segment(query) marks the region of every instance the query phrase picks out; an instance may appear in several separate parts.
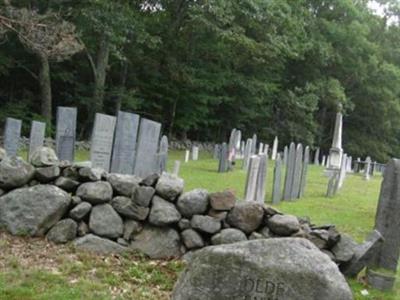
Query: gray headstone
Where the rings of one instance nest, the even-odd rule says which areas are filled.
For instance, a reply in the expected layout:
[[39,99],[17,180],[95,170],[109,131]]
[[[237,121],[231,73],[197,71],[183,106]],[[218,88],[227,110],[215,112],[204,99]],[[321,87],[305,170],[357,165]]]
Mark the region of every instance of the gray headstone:
[[231,130],[230,139],[229,137],[228,151],[231,151],[235,146],[236,138],[236,134],[237,130],[235,128]]
[[96,113],[93,131],[92,133],[90,157],[92,166],[94,168],[100,168],[108,172],[110,170],[110,166],[115,127],[116,123],[116,117],[103,114]]
[[281,182],[282,166],[282,162],[280,154],[278,153],[276,157],[275,163],[274,174],[273,184],[272,199],[272,204],[278,204],[280,201],[282,196],[281,195]]
[[189,162],[190,156],[190,152],[191,151],[187,150],[185,152],[185,163]]
[[47,123],[36,121],[32,121],[32,123],[30,133],[29,147],[28,158],[29,162],[33,153],[38,149],[43,146],[45,136],[46,124]]
[[60,161],[61,160],[66,160],[72,162],[74,161],[76,130],[77,113],[77,109],[73,107],[58,107],[57,112],[57,117],[56,140],[56,153]]
[[177,159],[174,163],[173,171],[172,173],[177,176],[179,175],[180,167],[181,162],[178,160]]
[[365,161],[364,172],[364,178],[365,180],[369,180],[370,179],[371,163],[371,158],[368,156]]
[[321,165],[325,167],[326,165],[326,157],[324,154],[322,157],[322,161]]
[[302,144],[298,144],[296,150],[295,161],[294,165],[293,178],[293,182],[291,192],[291,199],[295,199],[299,197],[301,178],[302,173],[303,157],[303,148]]
[[347,154],[343,154],[342,157],[341,167],[339,173],[338,188],[340,189],[343,185],[345,178],[346,174],[347,160]]
[[20,143],[21,133],[22,121],[18,119],[12,118],[6,118],[4,137],[4,148],[8,156],[16,156],[18,152]]
[[220,145],[216,144],[215,143],[213,157],[215,159],[219,159],[220,151]]
[[218,172],[222,173],[223,172],[227,172],[228,170],[228,145],[225,143],[223,143],[221,149],[219,160]]
[[301,180],[299,194],[299,198],[300,198],[304,195],[306,184],[307,178],[308,168],[310,157],[310,150],[309,146],[306,146],[304,153],[303,163],[301,176]]
[[249,166],[247,174],[247,177],[245,189],[245,193],[244,200],[247,201],[255,201],[257,184],[258,174],[260,163],[260,157],[256,155],[252,155],[250,159]]
[[290,145],[287,162],[287,164],[285,176],[284,190],[283,195],[283,200],[290,200],[291,198],[291,193],[293,182],[294,169],[295,165],[296,155],[296,147],[293,141]]
[[252,149],[252,139],[248,139],[246,142],[246,144],[244,154],[242,165],[242,169],[247,170],[249,165],[250,158]]
[[125,112],[119,111],[118,114],[116,124],[115,136],[112,155],[111,170],[112,173],[127,174],[133,174],[133,170],[135,161],[136,147],[137,134],[139,125],[139,121],[140,117],[136,114]]
[[192,160],[197,161],[199,156],[199,148],[197,146],[193,146],[192,149]]
[[134,174],[142,178],[144,178],[158,171],[157,164],[157,156],[158,144],[160,136],[161,124],[157,122],[142,118],[140,124],[138,139],[136,159],[135,158]]
[[319,147],[317,148],[316,148],[314,156],[314,163],[315,165],[319,165],[320,161],[319,163],[320,149]]
[[251,153],[252,155],[256,154],[257,144],[257,136],[255,133],[252,138],[252,144]]
[[240,150],[242,134],[240,130],[236,130],[234,144],[236,151],[237,154]]
[[160,144],[158,156],[158,160],[159,170],[160,174],[165,171],[166,171],[168,155],[168,140],[167,136],[163,135],[161,139]]
[[266,190],[267,171],[268,165],[268,159],[266,154],[259,155],[260,159],[259,168],[258,172],[256,188],[256,192],[255,199],[257,202],[264,203],[265,200]]
[[378,248],[375,254],[368,264],[370,270],[384,270],[388,273],[396,274],[400,253],[400,217],[400,189],[398,188],[400,185],[400,159],[393,159],[387,164],[381,188],[375,222],[375,229],[382,234],[384,241]]
[[352,158],[350,155],[348,158],[347,156],[346,168],[346,172],[350,173],[351,171],[352,173]]
[[276,159],[278,148],[278,138],[279,137],[275,136],[272,149],[271,159],[274,160]]
[[264,153],[264,145],[261,141],[259,144],[258,154],[260,155]]
[[286,146],[284,147],[283,158],[283,164],[286,168],[287,167],[288,157],[288,146]]

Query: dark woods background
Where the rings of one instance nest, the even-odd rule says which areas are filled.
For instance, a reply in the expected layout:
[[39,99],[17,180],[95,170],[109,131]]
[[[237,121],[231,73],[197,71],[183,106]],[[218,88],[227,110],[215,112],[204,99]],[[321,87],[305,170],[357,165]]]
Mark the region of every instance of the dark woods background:
[[354,157],[370,155],[376,160],[384,161],[391,156],[400,156],[400,30],[398,19],[400,8],[398,1],[380,1],[386,9],[382,15],[375,15],[368,7],[368,0],[337,0],[333,1],[311,0],[161,0],[157,1],[99,0],[72,1],[68,0],[0,0],[0,35],[0,122],[8,116],[24,119],[24,135],[28,134],[31,119],[38,119],[46,121],[54,126],[56,106],[78,106],[79,138],[87,138],[90,134],[94,113],[99,112],[114,114],[119,109],[135,112],[143,116],[162,122],[165,132],[171,137],[220,142],[226,140],[232,127],[241,129],[246,138],[256,132],[261,140],[271,144],[275,135],[279,136],[281,145],[294,141],[329,149],[337,107],[342,104],[344,116],[344,150]]

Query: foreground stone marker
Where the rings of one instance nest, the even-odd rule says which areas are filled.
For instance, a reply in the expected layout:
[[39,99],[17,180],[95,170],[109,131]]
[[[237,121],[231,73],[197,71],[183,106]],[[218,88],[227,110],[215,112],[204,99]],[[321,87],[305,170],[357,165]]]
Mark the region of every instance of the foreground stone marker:
[[29,162],[31,158],[33,153],[38,149],[43,146],[45,135],[46,124],[42,122],[36,121],[32,121],[30,133],[29,147],[28,158]]
[[161,124],[144,118],[142,118],[140,124],[139,134],[138,139],[137,152],[135,161],[134,174],[140,177],[145,178],[153,173],[157,172],[157,154],[159,137],[160,137]]
[[173,292],[172,300],[186,300],[190,299],[203,300],[227,300],[258,299],[297,300],[301,299],[308,300],[348,300],[353,299],[351,291],[345,279],[336,266],[327,255],[322,254],[317,247],[305,239],[293,238],[285,238],[275,239],[271,239],[248,241],[232,244],[208,247],[197,252],[190,261],[186,269],[180,276]]
[[281,183],[282,165],[282,161],[279,153],[278,152],[275,163],[274,176],[273,183],[272,200],[272,204],[278,204],[280,201],[282,196],[281,195]]
[[116,119],[115,117],[103,114],[97,113],[95,119],[91,143],[91,151],[90,156],[93,169],[94,168],[100,168],[108,172],[110,168],[112,149],[113,144]]
[[20,138],[21,133],[22,121],[18,119],[11,118],[7,118],[6,120],[4,136],[4,148],[8,156],[16,156],[19,148]]
[[61,160],[66,160],[72,162],[74,161],[75,145],[76,131],[77,109],[73,107],[58,107],[57,112],[57,117],[56,140],[56,151],[57,157]]
[[140,117],[136,114],[125,112],[119,111],[118,113],[116,126],[115,137],[113,148],[111,168],[111,173],[128,174],[133,174],[133,170],[134,166],[136,150],[136,143]]
[[400,254],[400,217],[400,191],[398,187],[400,186],[400,159],[393,159],[388,162],[384,175],[384,178],[382,183],[375,223],[375,229],[382,234],[384,241],[379,247],[369,264],[367,275],[368,282],[375,288],[383,290],[389,290],[393,288]]

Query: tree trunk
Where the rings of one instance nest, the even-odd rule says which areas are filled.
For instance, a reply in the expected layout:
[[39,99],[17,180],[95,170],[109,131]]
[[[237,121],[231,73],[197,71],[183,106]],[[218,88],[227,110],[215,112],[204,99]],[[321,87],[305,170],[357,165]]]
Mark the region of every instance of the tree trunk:
[[47,56],[42,54],[38,55],[40,61],[39,80],[41,99],[41,113],[44,118],[50,127],[52,116],[52,98],[51,85],[50,70],[49,61]]
[[101,38],[96,60],[96,70],[94,78],[95,79],[94,86],[93,96],[94,106],[94,111],[99,112],[103,110],[104,92],[108,64],[109,58],[110,48],[110,44],[108,39],[104,34]]

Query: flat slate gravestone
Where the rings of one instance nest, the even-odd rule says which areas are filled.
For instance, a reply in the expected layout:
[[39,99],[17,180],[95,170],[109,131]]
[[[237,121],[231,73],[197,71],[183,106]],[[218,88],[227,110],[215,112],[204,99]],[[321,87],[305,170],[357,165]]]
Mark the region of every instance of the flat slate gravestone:
[[116,123],[116,117],[97,113],[95,119],[91,143],[91,162],[93,168],[100,168],[108,172],[110,170],[110,166],[111,158],[115,127]]
[[[370,283],[373,287],[381,289],[391,289],[393,286],[395,276],[397,269],[400,253],[400,195],[400,159],[393,159],[388,162],[384,175],[384,178],[382,183],[375,223],[375,229],[381,233],[384,239],[384,241],[379,247],[376,253],[370,261],[367,274],[367,278],[371,275]],[[381,274],[381,280],[378,279],[379,274],[374,273],[374,270],[386,270],[387,273],[392,273],[393,280],[392,284],[385,284],[385,286],[380,286],[380,283],[385,282],[385,275]]]
[[28,155],[28,159],[29,161],[31,157],[34,152],[39,148],[43,146],[45,135],[46,124],[43,122],[36,121],[32,121],[31,129],[30,131],[29,150]]
[[291,191],[291,199],[295,199],[299,198],[300,187],[301,181],[302,168],[303,152],[303,148],[302,144],[298,144],[296,150],[295,160],[293,174],[293,181]]
[[308,166],[310,158],[310,150],[309,146],[306,146],[304,153],[303,163],[301,177],[300,188],[298,197],[300,198],[304,195],[306,184],[307,175],[308,171]]
[[57,117],[56,140],[56,149],[57,157],[61,160],[66,160],[72,162],[74,161],[75,143],[76,133],[76,129],[77,109],[73,107],[58,107],[57,112]]
[[249,165],[250,158],[252,149],[252,139],[247,139],[245,147],[243,160],[242,163],[242,169],[247,170]]
[[187,300],[191,299],[200,300],[353,300],[352,292],[345,279],[333,261],[308,240],[299,238],[270,238],[208,247],[201,249],[194,254],[187,267],[180,275],[172,295],[172,300]]
[[218,172],[222,173],[223,172],[227,172],[228,170],[228,145],[225,143],[223,143],[221,147],[221,149],[219,159]]
[[281,198],[281,182],[282,166],[282,162],[280,154],[278,153],[276,157],[274,172],[273,186],[272,197],[272,204],[277,204],[280,202]]
[[245,193],[244,200],[247,201],[256,201],[256,193],[258,177],[259,170],[260,164],[260,157],[256,155],[253,155],[250,159],[245,189]]
[[125,112],[119,111],[118,113],[116,127],[113,149],[111,167],[111,173],[129,174],[133,174],[134,162],[135,164],[136,146],[137,134],[139,126],[139,121],[140,117],[136,114]]
[[257,179],[256,190],[255,201],[262,203],[264,203],[265,199],[266,191],[267,167],[268,169],[268,159],[267,154],[263,154],[259,156],[260,158],[260,162]]
[[7,118],[6,120],[4,136],[4,148],[8,156],[16,156],[19,148],[20,138],[21,133],[22,121],[18,119],[11,118]]
[[134,170],[134,174],[142,178],[144,178],[158,171],[157,164],[157,156],[158,144],[160,136],[161,124],[157,122],[142,118],[140,124],[139,134],[138,139],[137,152]]
[[295,168],[296,153],[295,144],[292,142],[290,145],[287,161],[287,164],[285,176],[284,191],[283,196],[283,200],[290,200],[291,198],[291,193],[293,182],[294,166]]

